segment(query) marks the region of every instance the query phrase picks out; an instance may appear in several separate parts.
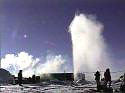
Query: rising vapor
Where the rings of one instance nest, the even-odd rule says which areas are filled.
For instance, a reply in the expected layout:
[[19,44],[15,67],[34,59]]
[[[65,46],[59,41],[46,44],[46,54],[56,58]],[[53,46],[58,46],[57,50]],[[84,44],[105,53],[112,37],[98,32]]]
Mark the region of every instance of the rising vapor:
[[17,55],[15,54],[8,54],[3,58],[1,60],[1,67],[7,70],[11,73],[17,76],[17,72],[18,73],[20,69],[23,70],[23,76],[26,77],[32,76],[33,74],[40,75],[44,73],[51,73],[64,72],[65,69],[66,71],[66,59],[61,55],[55,55],[49,54],[47,55],[45,60],[44,60],[45,62],[43,63],[43,60],[39,59],[41,58],[36,58],[31,55],[27,54],[29,53],[23,52],[21,52],[19,53]]
[[100,22],[96,20],[95,16],[82,14],[76,14],[69,27],[69,31],[71,34],[72,45],[73,53],[73,57],[74,69],[75,77],[77,73],[86,72],[92,72],[98,70],[104,70],[108,67],[110,67],[109,57],[107,51],[107,47],[104,39],[102,34],[103,30],[103,26]]

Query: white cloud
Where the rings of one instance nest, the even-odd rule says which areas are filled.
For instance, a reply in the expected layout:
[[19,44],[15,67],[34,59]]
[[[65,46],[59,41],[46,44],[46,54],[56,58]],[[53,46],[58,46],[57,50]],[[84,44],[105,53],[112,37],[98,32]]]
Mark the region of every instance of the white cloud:
[[5,57],[1,59],[1,67],[9,71],[14,74],[17,74],[20,69],[22,70],[34,65],[35,64],[40,60],[37,58],[33,58],[33,56],[28,54],[29,53],[23,52],[18,53],[17,55],[13,54],[9,54],[5,55]]
[[21,68],[23,71],[23,76],[27,77],[33,75],[34,73],[36,74],[49,73],[56,72],[60,72],[64,71],[64,67],[65,69],[64,65],[66,62],[66,60],[61,56],[63,55],[52,55],[50,54],[46,56],[46,59],[44,63],[42,63],[43,60],[38,59],[40,58],[36,58],[29,54],[25,52],[21,52],[16,55],[17,54],[6,54],[4,58],[1,59],[1,67],[9,71],[11,71],[9,72],[15,75],[17,75],[17,74]]
[[[36,68],[37,73],[50,73],[55,72],[53,73],[58,72],[64,71],[64,68],[63,71],[61,67],[65,64],[66,60],[64,59],[63,58],[61,55],[54,56],[52,55],[48,55],[46,58],[46,62],[44,64],[40,64],[37,69]],[[40,70],[39,71],[39,69],[40,69]]]

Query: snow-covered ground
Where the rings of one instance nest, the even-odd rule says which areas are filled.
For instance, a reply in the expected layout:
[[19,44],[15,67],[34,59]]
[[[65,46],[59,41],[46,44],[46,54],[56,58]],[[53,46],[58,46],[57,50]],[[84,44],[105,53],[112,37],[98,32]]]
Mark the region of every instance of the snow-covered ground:
[[[24,84],[23,86],[15,85],[1,85],[0,88],[0,92],[5,93],[99,93],[101,92],[96,92],[92,91],[96,89],[96,85],[88,84],[79,86],[75,86],[61,85],[56,85],[52,84],[48,85],[34,85]],[[118,88],[120,84],[118,83],[114,85],[113,88],[118,89]],[[113,92],[116,93],[120,93],[118,92]],[[101,93],[103,93],[102,91]]]
[[[22,86],[14,85],[7,85],[5,86],[1,86],[0,91],[0,92],[5,93],[81,93],[82,92],[83,93],[85,89],[86,88],[80,87],[73,87],[69,86],[55,85],[51,85],[44,87],[46,86],[38,86],[26,85]],[[87,87],[86,89],[88,89]]]

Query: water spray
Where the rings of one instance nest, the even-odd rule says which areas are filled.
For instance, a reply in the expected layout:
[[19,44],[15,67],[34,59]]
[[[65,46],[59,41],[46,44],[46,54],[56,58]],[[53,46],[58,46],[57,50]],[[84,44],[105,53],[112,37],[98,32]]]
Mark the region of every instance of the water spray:
[[95,16],[82,14],[80,13],[76,13],[74,18],[71,23],[69,27],[69,31],[71,34],[73,57],[74,74],[74,78],[76,78],[77,74],[77,73],[90,72],[88,71],[92,72],[98,70],[98,69],[105,70],[108,65],[109,68],[109,60],[108,55],[106,51],[106,44],[105,42],[102,34],[103,30],[103,25],[99,22],[96,20]]

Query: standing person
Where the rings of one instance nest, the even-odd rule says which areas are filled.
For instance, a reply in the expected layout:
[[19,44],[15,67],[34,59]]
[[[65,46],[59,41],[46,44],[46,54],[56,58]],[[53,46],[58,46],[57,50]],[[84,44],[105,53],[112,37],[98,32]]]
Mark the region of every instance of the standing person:
[[120,87],[120,91],[123,93],[125,93],[125,74],[124,72],[123,78],[123,82]]
[[105,70],[107,71],[104,73],[105,83],[106,88],[108,83],[109,83],[109,88],[111,85],[111,80],[110,69],[109,68]]
[[21,87],[22,85],[22,70],[20,70],[18,74],[18,82]]
[[95,79],[97,84],[97,90],[100,90],[100,72],[98,71],[93,75],[95,75]]
[[124,74],[124,77],[123,80],[125,86],[125,72]]
[[32,83],[36,83],[36,76],[34,74],[32,77]]

